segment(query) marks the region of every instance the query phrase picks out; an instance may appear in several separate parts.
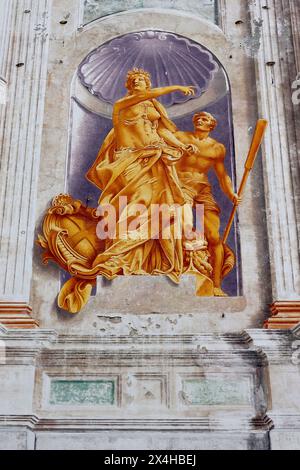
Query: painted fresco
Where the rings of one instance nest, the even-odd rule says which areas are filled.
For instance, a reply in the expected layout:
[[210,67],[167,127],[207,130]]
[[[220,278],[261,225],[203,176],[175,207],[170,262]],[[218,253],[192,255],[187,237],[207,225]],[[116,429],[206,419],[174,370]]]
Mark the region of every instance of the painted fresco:
[[45,248],[44,261],[54,259],[71,277],[67,278],[58,298],[59,307],[74,313],[85,305],[95,286],[95,279],[100,275],[110,280],[122,275],[164,275],[178,285],[183,274],[194,274],[196,281],[196,295],[221,297],[239,295],[241,291],[238,230],[234,212],[222,238],[232,205],[235,210],[242,197],[234,189],[235,167],[230,88],[225,70],[216,58],[204,47],[183,37],[168,32],[148,30],[129,34],[116,38],[92,51],[79,66],[73,89],[67,185],[68,194],[56,196],[44,222],[44,236],[40,238],[40,245]]

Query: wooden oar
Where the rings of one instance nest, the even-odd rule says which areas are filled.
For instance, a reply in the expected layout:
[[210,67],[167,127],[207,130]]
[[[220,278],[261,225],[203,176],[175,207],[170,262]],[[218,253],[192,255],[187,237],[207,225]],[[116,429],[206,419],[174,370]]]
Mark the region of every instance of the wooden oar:
[[[247,159],[245,163],[245,168],[243,176],[238,192],[238,196],[241,197],[243,194],[247,181],[249,175],[254,165],[259,149],[261,145],[266,128],[268,124],[268,120],[260,119],[257,123],[248,155]],[[223,243],[226,243],[229,235],[234,218],[238,205],[234,204],[227,226],[223,236]]]

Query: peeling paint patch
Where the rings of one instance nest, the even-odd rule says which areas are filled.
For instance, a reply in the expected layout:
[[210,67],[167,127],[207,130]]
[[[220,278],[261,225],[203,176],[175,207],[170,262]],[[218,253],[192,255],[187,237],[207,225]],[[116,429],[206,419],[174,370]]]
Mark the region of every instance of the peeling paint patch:
[[122,322],[122,318],[118,316],[119,317],[115,317],[111,316],[110,317],[104,316],[98,316],[99,319],[105,321],[105,322],[109,322],[114,324],[118,324]]

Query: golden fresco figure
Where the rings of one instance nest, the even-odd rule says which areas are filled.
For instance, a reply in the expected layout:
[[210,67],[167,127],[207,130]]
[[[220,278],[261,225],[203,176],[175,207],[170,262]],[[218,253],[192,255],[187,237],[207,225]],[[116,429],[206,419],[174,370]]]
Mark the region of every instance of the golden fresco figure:
[[185,153],[183,157],[179,160],[176,166],[181,185],[186,198],[193,205],[200,204],[204,204],[204,230],[208,245],[210,256],[210,262],[213,268],[212,277],[214,284],[214,296],[227,296],[221,288],[222,279],[227,272],[228,268],[228,264],[233,266],[234,262],[233,254],[229,248],[223,244],[219,234],[220,226],[220,209],[212,194],[211,187],[208,180],[207,173],[213,169],[219,181],[221,189],[228,198],[236,205],[240,204],[242,198],[234,192],[233,186],[230,178],[225,168],[224,163],[226,152],[225,146],[210,137],[210,132],[213,131],[217,124],[216,119],[210,114],[206,112],[202,112],[194,115],[193,120],[195,130],[192,132],[178,132],[175,134],[178,139],[187,144],[193,145],[196,151],[192,153]]
[[[178,284],[182,274],[193,274],[196,278],[196,296],[226,296],[221,287],[222,279],[234,268],[235,256],[225,243],[221,242],[219,232],[220,223],[218,206],[212,195],[207,176],[209,170],[214,169],[224,193],[230,198],[234,205],[224,238],[226,240],[232,223],[236,207],[240,203],[242,192],[258,151],[267,121],[260,122],[256,130],[245,167],[245,172],[239,194],[235,194],[229,177],[224,167],[225,147],[209,136],[217,122],[210,114],[202,112],[194,116],[195,132],[180,132],[169,118],[165,109],[156,99],[165,94],[180,91],[186,95],[194,95],[194,87],[177,85],[151,89],[150,74],[140,68],[128,71],[126,84],[128,94],[116,102],[113,108],[113,127],[104,140],[94,163],[85,176],[101,191],[98,208],[88,208],[70,195],[62,194],[55,197],[43,221],[43,236],[39,235],[38,244],[44,249],[43,258],[45,264],[51,259],[72,275],[62,288],[58,297],[58,306],[72,313],[78,313],[87,302],[99,274],[111,280],[120,275],[165,275]],[[204,204],[204,234],[194,228],[193,207],[197,204]]]

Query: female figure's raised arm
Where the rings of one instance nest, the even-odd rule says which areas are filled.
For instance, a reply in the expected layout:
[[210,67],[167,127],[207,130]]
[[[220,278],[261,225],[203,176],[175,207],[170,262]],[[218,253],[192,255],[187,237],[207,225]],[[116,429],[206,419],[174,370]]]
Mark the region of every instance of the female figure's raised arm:
[[114,106],[114,114],[118,114],[121,110],[146,100],[156,98],[163,95],[178,91],[180,91],[186,95],[195,95],[194,87],[190,86],[185,86],[173,85],[175,86],[170,86],[151,89],[147,90],[131,95],[125,97],[116,102]]

